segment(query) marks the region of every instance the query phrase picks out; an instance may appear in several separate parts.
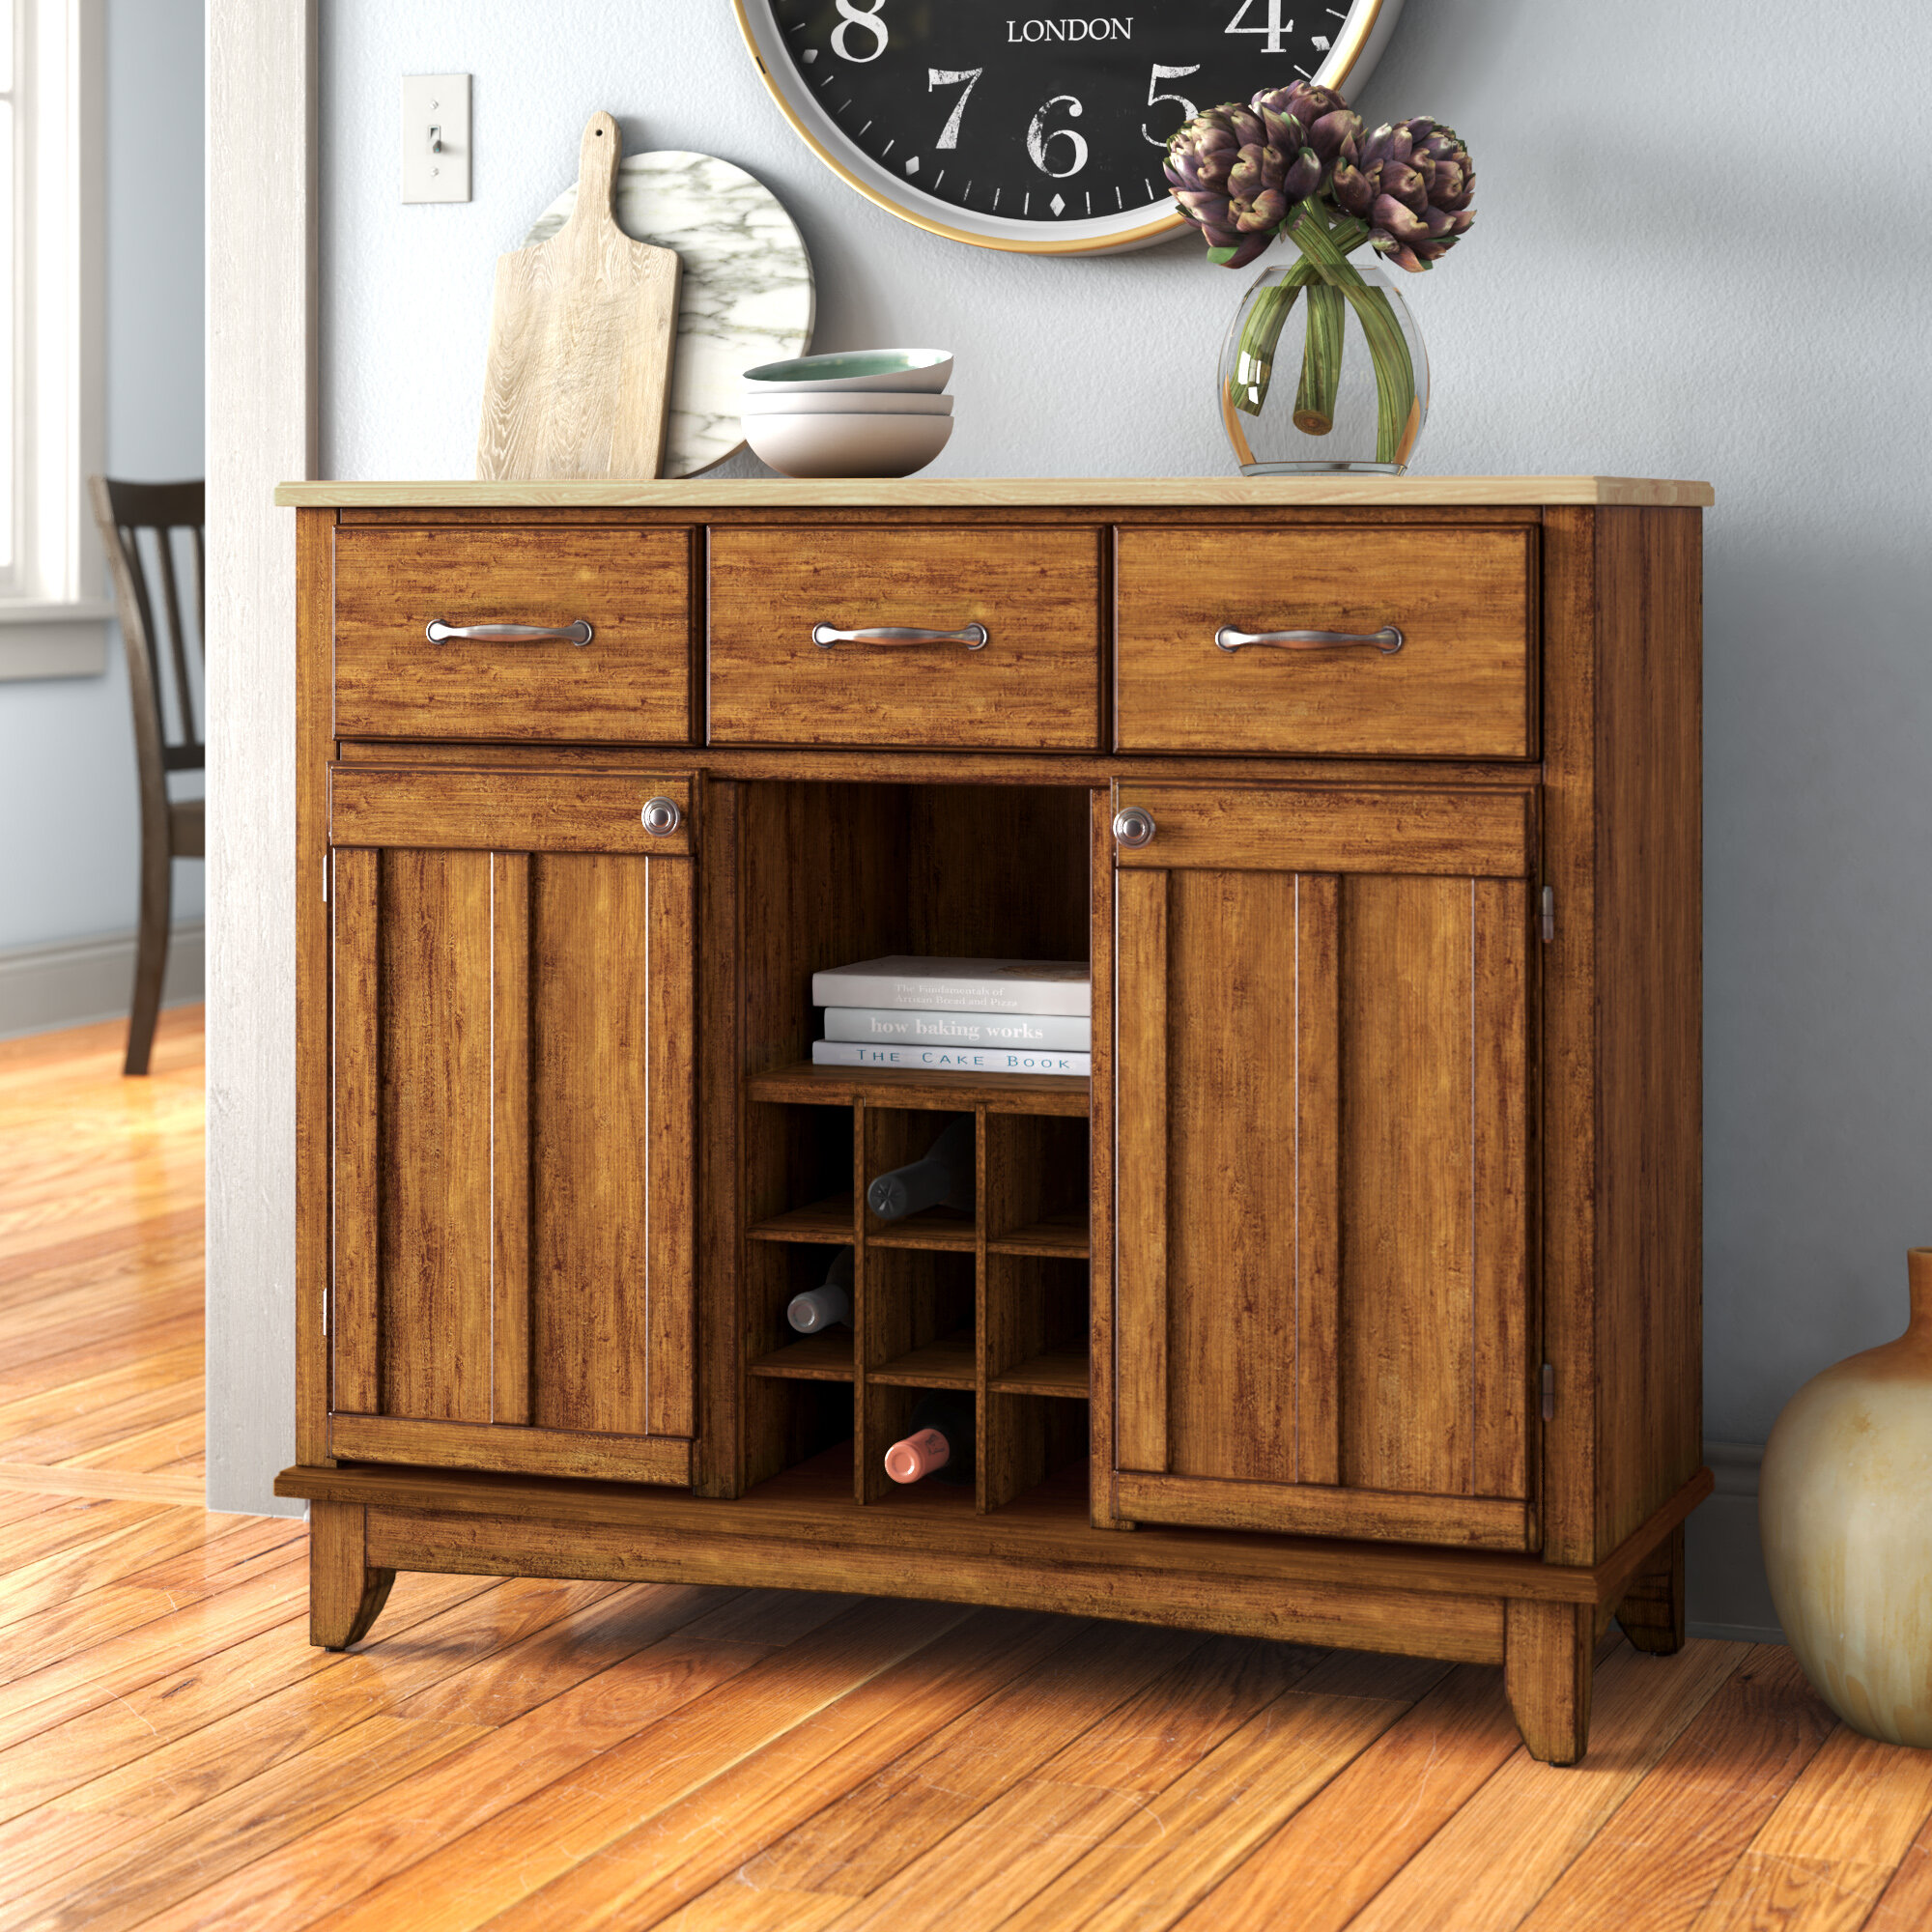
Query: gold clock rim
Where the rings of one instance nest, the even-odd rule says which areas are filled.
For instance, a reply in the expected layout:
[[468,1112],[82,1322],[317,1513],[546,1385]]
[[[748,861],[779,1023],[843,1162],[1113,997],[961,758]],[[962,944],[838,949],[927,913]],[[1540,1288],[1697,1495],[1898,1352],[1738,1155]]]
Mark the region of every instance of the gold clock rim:
[[[743,39],[765,86],[798,135],[830,170],[866,198],[899,218],[939,237],[971,245],[1022,254],[1077,255],[1123,252],[1177,232],[1188,225],[1177,208],[1141,227],[1100,241],[1003,239],[974,233],[926,216],[889,197],[860,178],[828,150],[795,110],[782,88],[765,66],[748,15],[748,5],[764,4],[766,0],[731,0]],[[1338,76],[1337,87],[1350,76],[1383,9],[1386,0],[1367,0],[1357,26],[1351,13],[1346,56]]]

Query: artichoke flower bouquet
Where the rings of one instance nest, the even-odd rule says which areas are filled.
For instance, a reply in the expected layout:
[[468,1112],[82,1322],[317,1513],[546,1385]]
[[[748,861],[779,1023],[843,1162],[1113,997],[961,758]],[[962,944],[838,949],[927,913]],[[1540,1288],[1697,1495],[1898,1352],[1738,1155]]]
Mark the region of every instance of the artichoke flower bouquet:
[[1232,366],[1224,368],[1224,412],[1238,451],[1245,442],[1229,410],[1259,416],[1269,390],[1279,341],[1299,298],[1306,291],[1306,326],[1293,423],[1307,437],[1326,436],[1334,424],[1348,312],[1353,312],[1368,347],[1377,386],[1376,467],[1403,468],[1421,427],[1422,402],[1409,340],[1388,294],[1348,259],[1365,244],[1407,271],[1425,270],[1447,251],[1473,222],[1474,168],[1456,131],[1424,115],[1366,132],[1362,120],[1334,90],[1298,81],[1198,115],[1170,139],[1163,169],[1182,214],[1206,234],[1209,260],[1234,269],[1248,266],[1279,236],[1293,243],[1298,259],[1276,279],[1259,284],[1239,321]]

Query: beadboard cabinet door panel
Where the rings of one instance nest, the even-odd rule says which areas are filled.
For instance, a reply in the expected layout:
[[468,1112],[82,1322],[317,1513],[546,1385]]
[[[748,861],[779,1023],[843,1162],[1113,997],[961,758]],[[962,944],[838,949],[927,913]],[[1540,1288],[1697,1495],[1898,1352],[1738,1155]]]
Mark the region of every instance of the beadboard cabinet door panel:
[[[687,848],[667,855],[567,850],[452,850],[408,843],[410,814],[395,803],[359,822],[384,824],[394,843],[334,849],[335,1094],[332,1453],[355,1460],[664,1482],[687,1481],[695,1417],[693,1124],[694,862]],[[449,802],[418,796],[437,782],[416,773],[403,782],[428,839]],[[507,794],[547,781],[505,772],[497,781]],[[525,825],[542,818],[509,799],[508,816]]]
[[1277,870],[1258,864],[1256,826],[1334,825],[1333,802],[1288,791],[1223,794],[1122,785],[1119,797],[1151,811],[1153,838],[1119,853],[1117,1000],[1117,1506],[1129,1519],[1521,1548],[1535,1547],[1529,1477],[1531,1055],[1530,841],[1500,838],[1484,815],[1529,825],[1526,794],[1423,798],[1417,814],[1433,825],[1465,817],[1477,834],[1460,854],[1432,832],[1430,871],[1417,870],[1409,834],[1388,818],[1386,869],[1376,865],[1373,810],[1343,829],[1348,869],[1300,869],[1289,837]]
[[[1535,753],[1537,533],[1533,528],[1382,526],[1372,527],[1122,529],[1118,564],[1117,750],[1523,759]],[[1231,634],[1277,640],[1239,643]]]
[[[334,531],[333,727],[339,736],[566,742],[683,743],[690,739],[693,612],[692,536],[684,529],[344,527]],[[563,629],[585,622],[592,634],[582,645],[567,638],[428,638],[434,620],[461,629],[496,626]]]
[[[1100,744],[1101,532],[1096,528],[714,528],[710,540],[710,742],[722,745],[872,746],[1090,751]],[[898,635],[813,641],[820,625],[843,633],[887,632]]]

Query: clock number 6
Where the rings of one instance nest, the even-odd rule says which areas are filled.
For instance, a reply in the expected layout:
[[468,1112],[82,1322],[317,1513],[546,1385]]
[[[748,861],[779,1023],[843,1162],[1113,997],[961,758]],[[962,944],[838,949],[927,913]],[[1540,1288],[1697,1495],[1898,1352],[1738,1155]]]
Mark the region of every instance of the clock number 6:
[[[886,0],[871,0],[869,5],[862,4],[862,0],[836,0],[840,20],[830,36],[831,48],[840,59],[856,64],[867,64],[876,59],[885,52],[889,43],[889,31],[880,16]],[[872,38],[872,51],[862,55],[853,51],[847,40],[853,25],[862,26]]]
[[928,93],[939,86],[965,84],[936,144],[939,150],[956,149],[963,116],[974,86],[984,71],[984,68],[968,71],[928,70]]
[[[1070,128],[1044,129],[1044,125],[1048,112],[1065,102],[1071,117],[1080,117],[1084,111],[1082,103],[1069,94],[1051,98],[1037,113],[1029,128],[1026,139],[1028,153],[1035,165],[1049,176],[1062,179],[1077,174],[1086,166],[1089,156],[1088,143],[1078,131]],[[1072,144],[1071,157],[1066,167],[1057,169],[1049,164],[1046,152],[1048,144],[1055,139],[1065,139]]]
[[[1199,64],[1186,67],[1169,67],[1156,64],[1152,66],[1147,105],[1151,107],[1165,101],[1175,103],[1180,110],[1179,120],[1183,124],[1195,119],[1198,111],[1194,102],[1176,93],[1160,93],[1155,91],[1161,81],[1181,78],[1199,71]],[[1168,137],[1151,134],[1144,121],[1141,130],[1144,139],[1158,148],[1166,149]]]

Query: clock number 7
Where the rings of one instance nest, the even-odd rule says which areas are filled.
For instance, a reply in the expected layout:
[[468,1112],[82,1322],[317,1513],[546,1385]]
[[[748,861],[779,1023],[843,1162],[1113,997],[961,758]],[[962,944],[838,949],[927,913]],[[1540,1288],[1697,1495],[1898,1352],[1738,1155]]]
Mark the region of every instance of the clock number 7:
[[1283,53],[1282,35],[1293,32],[1294,23],[1292,17],[1284,20],[1282,16],[1282,0],[1267,0],[1267,20],[1264,26],[1245,26],[1241,24],[1256,0],[1241,0],[1241,4],[1235,17],[1224,30],[1224,34],[1266,35],[1266,43],[1262,51],[1272,54]]
[[984,68],[966,71],[928,70],[928,92],[938,87],[964,83],[964,87],[955,103],[936,145],[939,150],[956,149],[963,116],[972,92]]
[[[1168,67],[1155,64],[1152,68],[1147,105],[1151,107],[1165,101],[1174,102],[1180,110],[1179,121],[1184,124],[1195,119],[1198,111],[1194,102],[1177,93],[1159,93],[1155,91],[1161,81],[1181,78],[1199,71],[1199,64],[1186,67]],[[1141,129],[1143,138],[1156,147],[1166,149],[1168,137],[1151,134],[1144,121]]]

